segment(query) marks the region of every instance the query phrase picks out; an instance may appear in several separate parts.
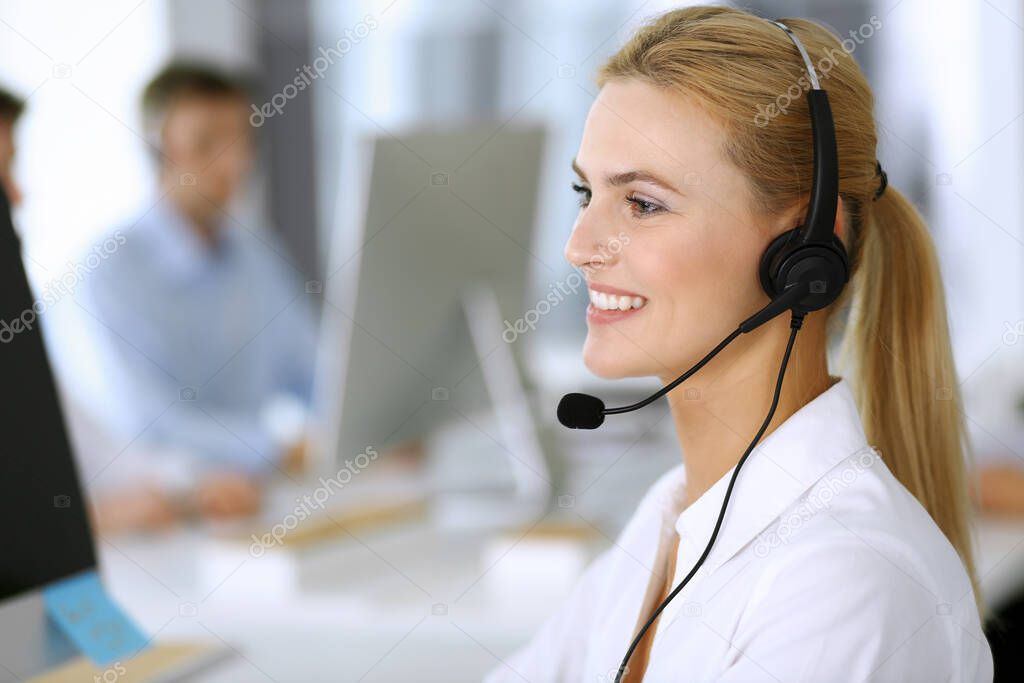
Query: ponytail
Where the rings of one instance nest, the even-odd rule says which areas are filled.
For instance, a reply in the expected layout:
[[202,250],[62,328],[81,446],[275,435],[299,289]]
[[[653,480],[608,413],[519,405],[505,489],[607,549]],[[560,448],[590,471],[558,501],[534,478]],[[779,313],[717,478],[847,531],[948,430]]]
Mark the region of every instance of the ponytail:
[[890,186],[874,203],[868,202],[860,235],[855,235],[853,297],[844,346],[854,366],[854,389],[868,441],[879,449],[883,460],[900,482],[920,501],[958,553],[971,580],[979,606],[981,599],[973,556],[969,523],[970,502],[965,468],[969,447],[952,353],[942,283],[933,241],[919,212],[903,195]]

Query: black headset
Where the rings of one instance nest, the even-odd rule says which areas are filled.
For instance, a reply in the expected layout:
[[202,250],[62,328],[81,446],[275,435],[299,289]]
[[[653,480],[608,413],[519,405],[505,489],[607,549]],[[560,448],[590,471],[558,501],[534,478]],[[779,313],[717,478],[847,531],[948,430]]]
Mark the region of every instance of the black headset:
[[811,86],[807,98],[812,129],[813,159],[813,175],[808,210],[804,222],[774,239],[763,254],[759,268],[759,277],[762,288],[772,301],[742,323],[699,362],[656,393],[632,405],[608,409],[599,398],[582,393],[569,393],[562,398],[557,409],[558,419],[564,426],[575,429],[594,429],[602,424],[606,415],[629,412],[644,407],[667,393],[698,371],[739,335],[754,330],[787,310],[791,312],[791,331],[780,366],[771,406],[762,425],[733,470],[714,529],[702,554],[686,576],[655,610],[634,638],[621,663],[615,681],[621,681],[631,656],[648,630],[668,604],[685,586],[696,573],[709,555],[720,530],[738,474],[770,423],[777,407],[786,370],[796,335],[806,314],[826,307],[838,298],[849,278],[849,260],[844,246],[834,232],[838,198],[838,159],[834,123],[827,93],[821,88],[814,65],[800,40],[791,29],[780,21],[768,20],[784,31],[796,46],[807,70]]
[[770,21],[787,33],[796,46],[805,64],[811,84],[807,99],[812,127],[813,159],[814,167],[808,212],[803,224],[781,235],[772,241],[762,257],[759,272],[762,288],[773,299],[781,295],[789,286],[804,282],[809,286],[807,296],[796,303],[791,310],[805,313],[821,309],[836,300],[848,280],[849,264],[845,247],[834,231],[838,199],[838,161],[834,124],[827,94],[820,86],[812,61],[801,42],[789,27],[778,21]]

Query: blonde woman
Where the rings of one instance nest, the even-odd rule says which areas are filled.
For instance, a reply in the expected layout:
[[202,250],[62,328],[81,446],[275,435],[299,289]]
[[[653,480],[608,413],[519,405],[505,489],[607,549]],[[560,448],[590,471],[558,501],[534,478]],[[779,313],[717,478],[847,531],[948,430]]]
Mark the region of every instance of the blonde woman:
[[[929,232],[911,203],[887,181],[877,161],[872,92],[857,65],[835,36],[811,21],[784,19],[794,38],[772,23],[734,8],[692,7],[667,13],[641,29],[599,72],[599,92],[590,112],[574,165],[581,208],[565,252],[572,265],[587,270],[591,298],[584,358],[589,369],[604,378],[657,375],[666,386],[768,301],[757,276],[762,254],[774,238],[804,221],[814,162],[806,91],[808,73],[797,43],[817,67],[834,116],[840,195],[833,228],[849,255],[850,281],[838,302],[808,314],[792,348],[790,316],[784,315],[742,336],[667,396],[685,460],[654,484],[613,546],[593,563],[570,596],[527,646],[498,664],[489,681],[989,681],[993,677],[991,652],[981,629],[965,484],[965,437],[939,273]],[[851,363],[845,378],[830,374],[826,352],[831,329],[843,329]],[[715,525],[738,463],[772,403],[777,409],[737,479],[720,530]],[[625,231],[629,246],[611,252],[601,246]],[[781,390],[775,388],[783,354],[790,360]],[[699,568],[676,595],[674,590],[694,567]],[[701,563],[711,535],[718,538]]]

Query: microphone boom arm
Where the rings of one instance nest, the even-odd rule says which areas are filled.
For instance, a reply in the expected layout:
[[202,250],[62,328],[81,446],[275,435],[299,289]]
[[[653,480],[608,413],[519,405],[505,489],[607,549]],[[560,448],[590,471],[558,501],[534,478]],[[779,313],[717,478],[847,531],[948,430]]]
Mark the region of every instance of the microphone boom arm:
[[613,408],[606,408],[602,411],[604,415],[627,413],[642,408],[665,395],[705,366],[712,359],[741,334],[751,332],[786,311],[791,309],[807,294],[808,286],[802,282],[790,286],[781,294],[759,311],[744,321],[695,365],[679,377],[652,395],[632,405]]

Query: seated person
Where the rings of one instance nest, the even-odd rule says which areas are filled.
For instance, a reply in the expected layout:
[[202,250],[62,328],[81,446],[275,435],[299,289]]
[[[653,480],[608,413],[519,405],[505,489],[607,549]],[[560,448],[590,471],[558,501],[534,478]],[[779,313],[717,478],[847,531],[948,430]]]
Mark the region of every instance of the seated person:
[[14,128],[24,109],[24,103],[18,98],[5,90],[0,89],[0,188],[4,193],[10,207],[14,208],[20,204],[22,196],[13,174],[13,164],[15,152],[14,137]]
[[[248,122],[248,94],[244,82],[201,65],[171,64],[155,77],[143,94],[143,115],[156,143],[159,186],[146,211],[132,223],[117,230],[103,242],[103,260],[84,277],[75,297],[92,321],[108,383],[105,427],[120,443],[143,443],[154,452],[151,459],[185,455],[204,478],[221,477],[231,500],[258,501],[258,481],[265,475],[293,463],[301,451],[303,416],[310,404],[315,350],[315,322],[303,282],[274,238],[234,219],[228,209],[239,196],[252,162],[252,130]],[[253,504],[242,504],[239,512],[251,511]],[[139,504],[152,498],[140,493]]]
[[[91,500],[90,510],[94,528],[101,533],[164,527],[175,522],[185,508],[212,518],[231,517],[256,511],[259,503],[259,493],[248,478],[228,471],[210,471],[195,477],[187,459],[168,449],[161,450],[141,443],[135,448],[125,439],[115,439],[92,409],[79,397],[68,391],[68,381],[58,373],[56,377],[58,393],[81,477]],[[0,88],[0,188],[12,208],[17,208],[23,197],[13,172],[15,146],[14,129],[24,110],[24,102]],[[45,340],[51,348],[55,343],[52,326],[41,325]],[[55,310],[49,307],[46,312],[52,314]]]

